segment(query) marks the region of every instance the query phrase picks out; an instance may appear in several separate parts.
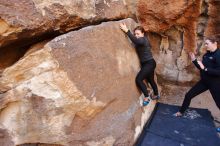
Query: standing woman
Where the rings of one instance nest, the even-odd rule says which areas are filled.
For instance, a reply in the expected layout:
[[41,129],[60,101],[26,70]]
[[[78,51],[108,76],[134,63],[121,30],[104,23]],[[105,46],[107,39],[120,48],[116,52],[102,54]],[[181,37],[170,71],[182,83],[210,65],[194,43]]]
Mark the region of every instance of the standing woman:
[[143,106],[145,106],[149,103],[150,99],[149,92],[148,94],[147,88],[144,82],[145,78],[148,81],[153,89],[154,93],[154,96],[150,97],[153,99],[158,99],[159,97],[157,84],[155,83],[154,76],[154,71],[156,67],[156,63],[152,55],[151,48],[151,46],[148,40],[145,36],[145,32],[143,28],[144,27],[139,26],[134,29],[134,36],[123,22],[120,26],[121,30],[125,32],[133,43],[134,43],[136,50],[137,53],[140,60],[141,65],[141,69],[137,76],[136,77],[136,83],[140,90],[141,90],[145,97],[143,101]]
[[[197,60],[194,54],[195,53],[190,53],[190,55],[191,59],[194,64],[200,71],[200,73],[201,79],[186,93],[185,98],[182,105],[180,109],[176,114],[175,112],[175,116],[182,116],[183,114],[189,106],[192,99],[193,98],[207,90],[209,90],[218,108],[220,109],[220,49],[218,49],[217,44],[217,38],[213,37],[210,37],[205,39],[205,46],[207,51],[204,55],[202,61]],[[220,130],[220,128],[216,130]]]

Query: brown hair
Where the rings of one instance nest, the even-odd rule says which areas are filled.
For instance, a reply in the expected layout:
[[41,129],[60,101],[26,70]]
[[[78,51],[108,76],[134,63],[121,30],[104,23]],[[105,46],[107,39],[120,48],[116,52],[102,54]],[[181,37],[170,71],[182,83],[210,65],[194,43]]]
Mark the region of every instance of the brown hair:
[[145,29],[141,26],[137,26],[134,30],[134,32],[137,30],[139,30],[143,33],[145,34],[146,33]]
[[217,42],[218,44],[218,40],[216,36],[208,36],[210,37],[206,37],[205,40],[208,40],[213,43]]

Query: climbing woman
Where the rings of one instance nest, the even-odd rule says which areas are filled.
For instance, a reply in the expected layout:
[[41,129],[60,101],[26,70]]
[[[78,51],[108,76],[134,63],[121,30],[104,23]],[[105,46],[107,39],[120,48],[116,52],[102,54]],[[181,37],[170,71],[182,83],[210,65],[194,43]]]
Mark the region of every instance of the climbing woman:
[[[189,54],[193,63],[200,71],[200,75],[201,79],[186,93],[183,103],[181,107],[177,113],[174,115],[178,117],[183,115],[186,110],[189,106],[192,99],[193,98],[207,90],[209,90],[218,108],[220,109],[220,49],[218,49],[217,44],[217,38],[213,37],[208,37],[207,39],[206,37],[204,44],[207,52],[204,55],[202,61],[197,60],[194,53]],[[220,128],[217,128],[218,132],[220,132]]]
[[[136,51],[140,60],[141,65],[141,69],[136,77],[136,83],[137,85],[144,95],[145,96],[143,100],[143,106],[145,106],[149,103],[150,99],[150,98],[154,100],[154,99],[158,99],[159,97],[157,84],[155,83],[154,76],[154,71],[156,67],[156,63],[152,55],[151,48],[151,46],[146,36],[145,35],[145,31],[143,27],[139,26],[134,29],[134,36],[123,22],[120,25],[121,30],[127,34],[127,35],[134,44],[136,49]],[[144,80],[148,80],[146,81],[149,82],[155,94],[150,97],[146,86],[144,82]]]

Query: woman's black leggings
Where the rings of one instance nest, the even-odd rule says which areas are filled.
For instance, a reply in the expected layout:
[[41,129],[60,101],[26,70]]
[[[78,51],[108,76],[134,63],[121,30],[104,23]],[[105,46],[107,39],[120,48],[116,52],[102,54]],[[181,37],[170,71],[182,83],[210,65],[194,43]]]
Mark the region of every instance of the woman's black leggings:
[[209,81],[207,82],[201,80],[187,92],[184,99],[182,106],[179,111],[182,113],[186,112],[185,111],[189,106],[192,99],[193,98],[198,95],[207,90],[209,90],[218,108],[220,109],[220,83],[218,82]]
[[137,74],[136,79],[136,83],[137,85],[143,93],[145,97],[148,97],[149,96],[146,85],[145,86],[144,80],[148,80],[146,81],[150,83],[150,84],[153,89],[155,95],[158,95],[158,90],[157,85],[154,80],[154,71],[156,67],[156,63],[154,59],[152,59],[148,61],[141,64],[141,69],[139,73]]

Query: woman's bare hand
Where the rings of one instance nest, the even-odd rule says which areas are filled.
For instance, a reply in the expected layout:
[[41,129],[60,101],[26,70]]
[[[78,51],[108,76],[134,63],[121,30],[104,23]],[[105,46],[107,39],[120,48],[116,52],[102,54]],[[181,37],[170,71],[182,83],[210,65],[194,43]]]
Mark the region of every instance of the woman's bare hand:
[[192,52],[190,52],[189,55],[192,61],[194,61],[196,58],[194,53]]
[[128,29],[125,23],[120,23],[120,29],[125,32],[128,32]]

